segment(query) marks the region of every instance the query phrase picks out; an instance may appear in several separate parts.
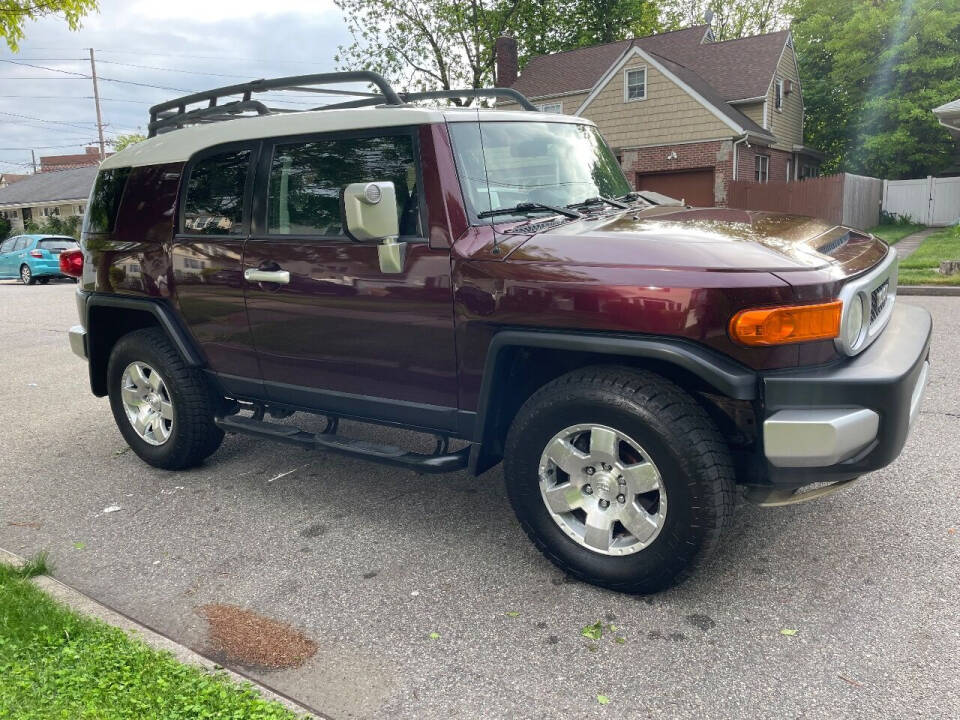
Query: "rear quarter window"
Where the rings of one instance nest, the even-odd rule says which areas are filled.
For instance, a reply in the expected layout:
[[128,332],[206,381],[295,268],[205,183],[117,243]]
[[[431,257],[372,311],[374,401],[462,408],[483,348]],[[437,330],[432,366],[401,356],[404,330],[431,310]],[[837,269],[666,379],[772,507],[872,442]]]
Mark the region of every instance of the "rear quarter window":
[[131,168],[126,167],[99,171],[96,179],[84,217],[83,228],[83,233],[108,233],[113,232],[120,203]]

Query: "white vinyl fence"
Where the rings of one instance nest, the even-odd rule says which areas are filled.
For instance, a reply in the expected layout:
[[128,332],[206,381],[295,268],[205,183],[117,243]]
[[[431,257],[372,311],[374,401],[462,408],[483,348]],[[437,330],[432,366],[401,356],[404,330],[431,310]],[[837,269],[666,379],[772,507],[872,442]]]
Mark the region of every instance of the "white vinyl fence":
[[908,217],[915,222],[930,226],[943,226],[955,224],[960,220],[960,177],[942,178],[927,177],[922,179],[900,180],[892,181],[884,179],[882,206],[883,212]]

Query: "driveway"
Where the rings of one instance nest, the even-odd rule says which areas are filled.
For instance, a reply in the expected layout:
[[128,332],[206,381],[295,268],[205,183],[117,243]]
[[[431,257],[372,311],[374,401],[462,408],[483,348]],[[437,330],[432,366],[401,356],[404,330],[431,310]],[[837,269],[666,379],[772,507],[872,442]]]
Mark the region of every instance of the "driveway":
[[[779,510],[739,506],[732,531],[708,567],[679,588],[646,599],[612,593],[568,580],[534,550],[516,523],[506,501],[499,467],[477,479],[461,474],[427,478],[365,463],[232,436],[203,467],[178,474],[151,469],[126,450],[105,401],[89,394],[85,367],[68,349],[65,329],[76,321],[72,284],[29,287],[0,282],[0,546],[23,555],[49,550],[59,579],[201,651],[208,647],[207,624],[196,609],[211,602],[240,605],[299,628],[320,647],[304,666],[290,670],[247,669],[251,674],[333,718],[611,718],[960,717],[960,300],[949,298],[899,298],[931,309],[935,323],[933,366],[924,409],[898,463],[827,499]],[[344,432],[401,444],[410,438],[404,432],[343,424]],[[595,642],[580,635],[581,628],[598,620],[618,627]]]

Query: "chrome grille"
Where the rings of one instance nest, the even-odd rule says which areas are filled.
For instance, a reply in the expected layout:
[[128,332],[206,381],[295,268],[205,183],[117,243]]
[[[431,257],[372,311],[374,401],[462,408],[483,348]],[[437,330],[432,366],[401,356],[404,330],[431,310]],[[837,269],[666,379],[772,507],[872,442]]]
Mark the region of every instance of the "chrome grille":
[[889,296],[889,277],[871,292],[871,311],[870,320],[871,324],[875,322],[886,306]]
[[[839,295],[844,304],[844,316],[840,335],[835,342],[838,350],[846,355],[855,355],[868,347],[880,334],[888,322],[895,302],[898,272],[897,253],[891,248],[886,258],[871,271],[846,283],[841,290]],[[846,328],[848,316],[848,309],[857,298],[862,298],[862,302],[869,307],[869,323],[852,347],[848,345]]]

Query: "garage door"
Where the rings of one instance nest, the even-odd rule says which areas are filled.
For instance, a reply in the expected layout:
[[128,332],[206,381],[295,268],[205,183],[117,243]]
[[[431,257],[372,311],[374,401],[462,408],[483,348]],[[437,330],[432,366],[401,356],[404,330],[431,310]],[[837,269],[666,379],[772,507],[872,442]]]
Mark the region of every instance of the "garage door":
[[687,204],[702,207],[711,207],[715,205],[714,198],[714,168],[700,168],[691,170],[665,173],[637,173],[636,180],[638,190],[652,190],[677,199],[684,199]]

